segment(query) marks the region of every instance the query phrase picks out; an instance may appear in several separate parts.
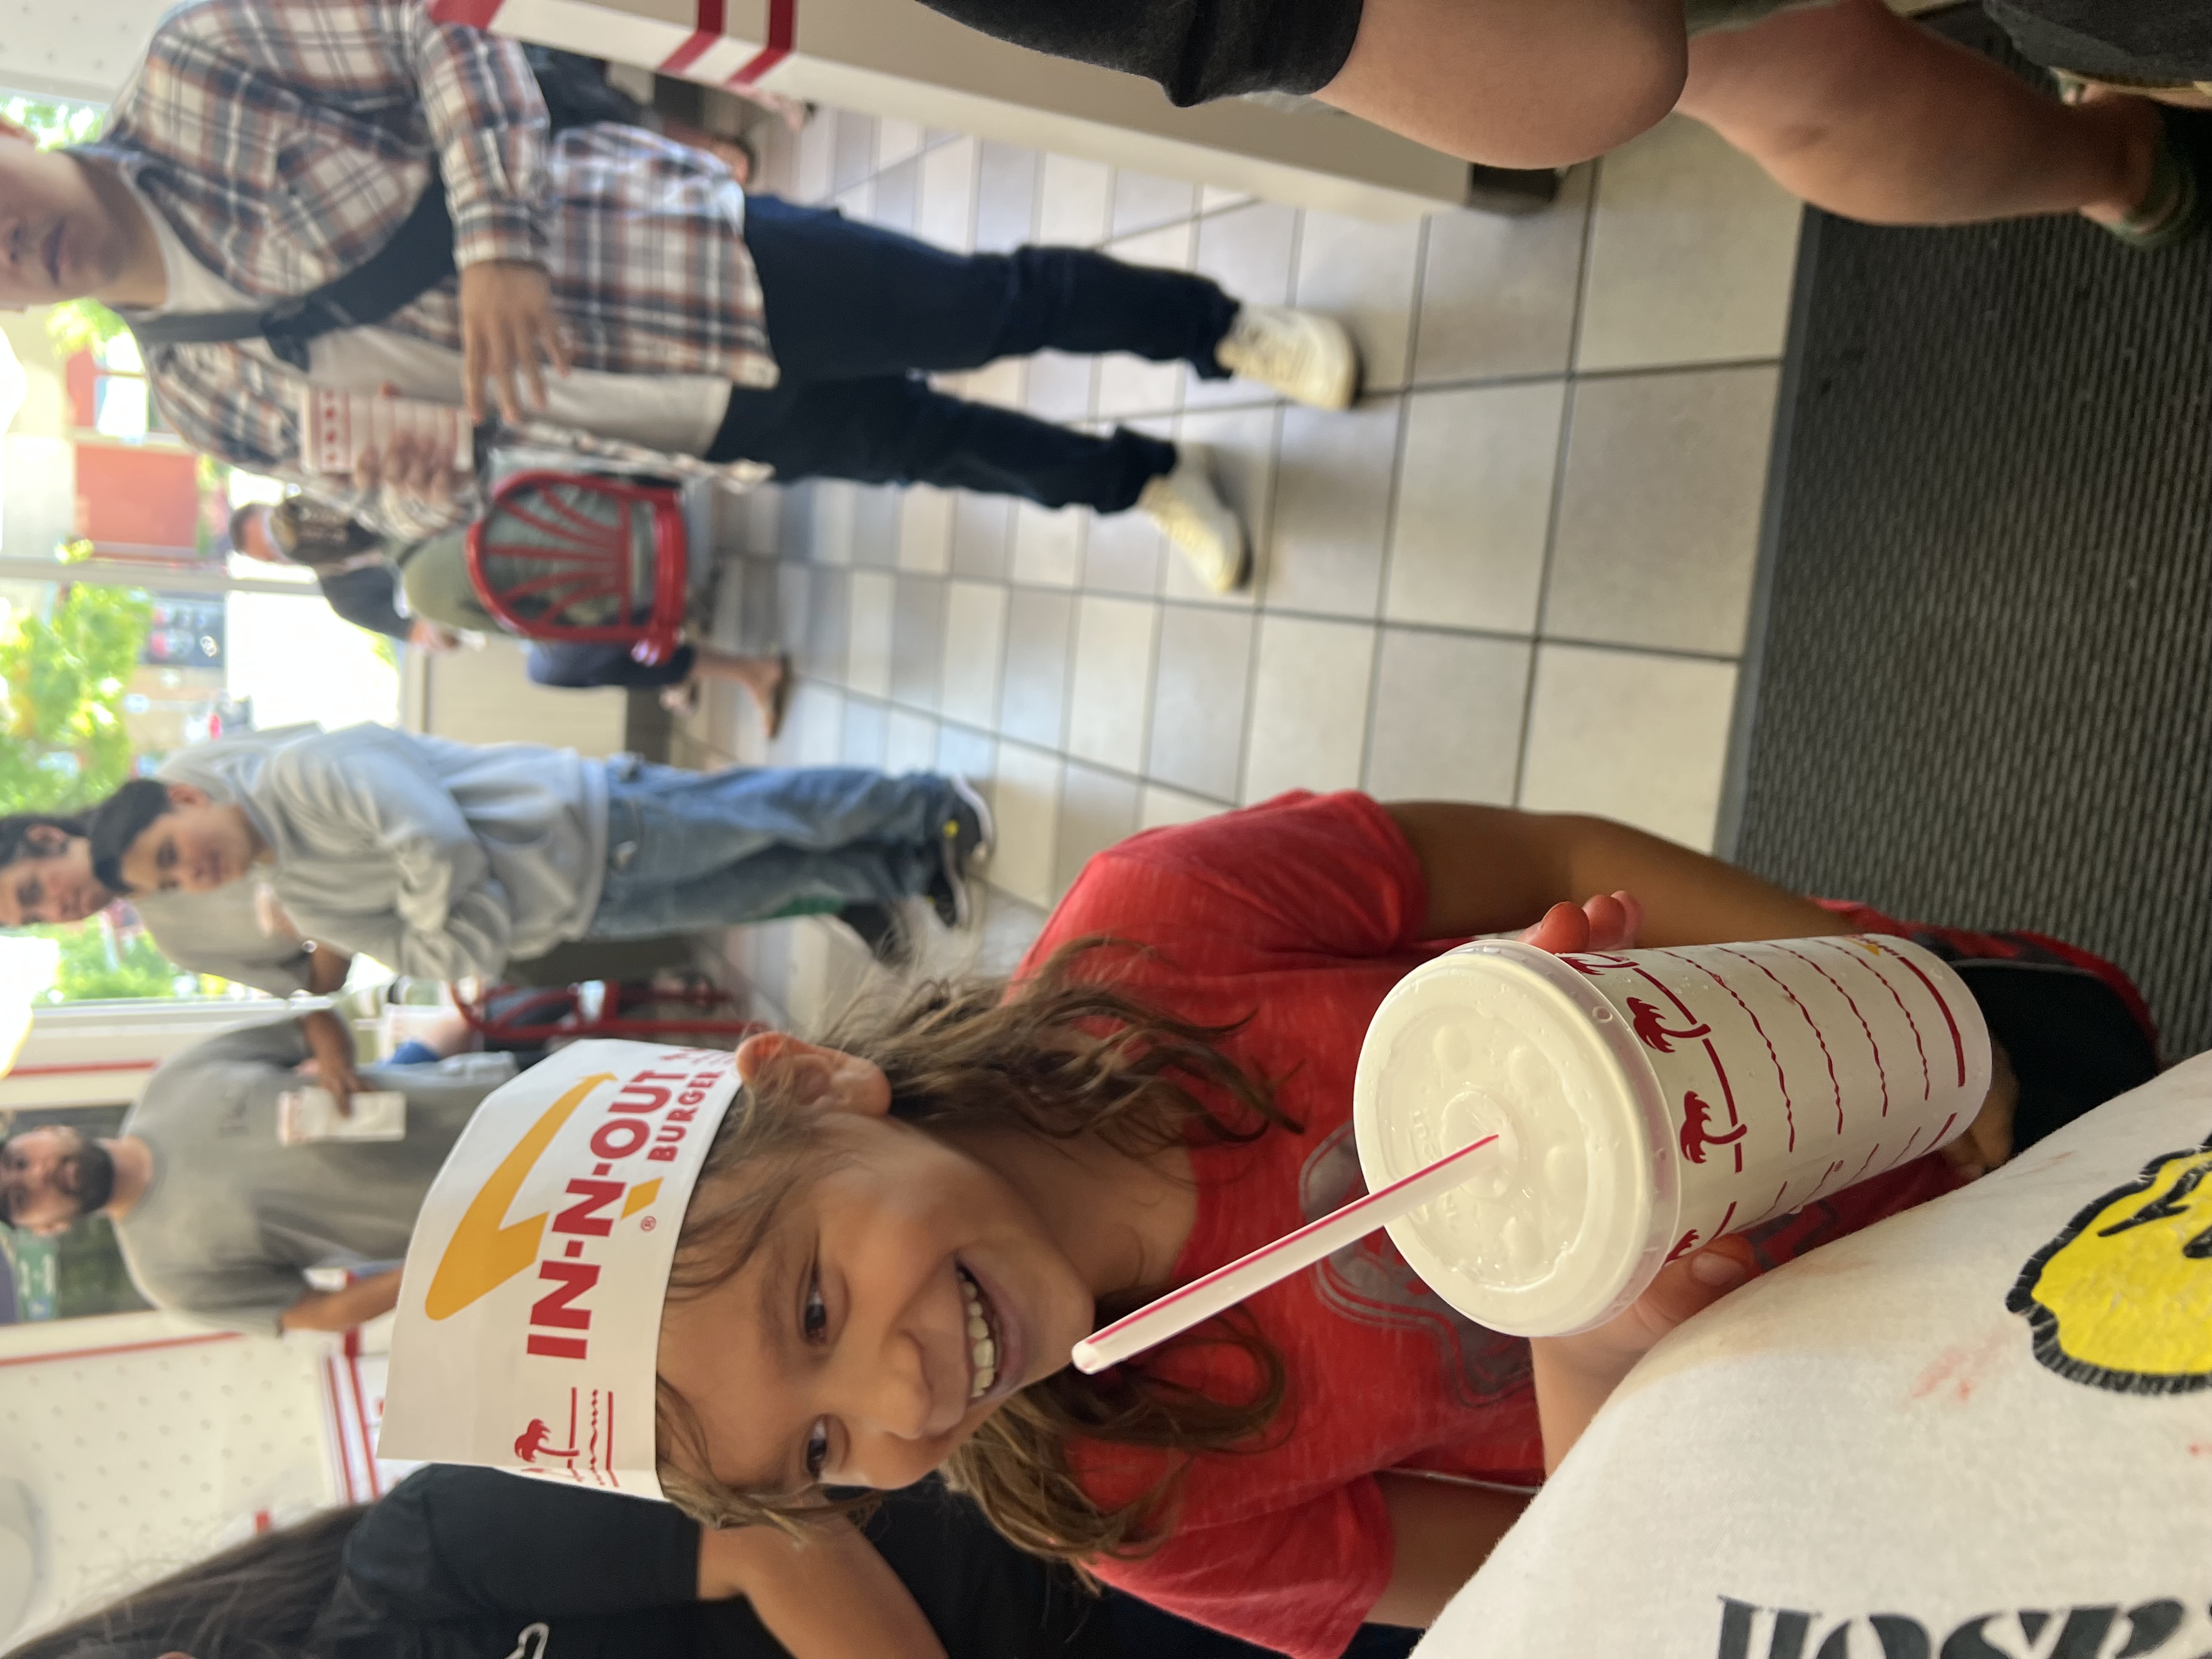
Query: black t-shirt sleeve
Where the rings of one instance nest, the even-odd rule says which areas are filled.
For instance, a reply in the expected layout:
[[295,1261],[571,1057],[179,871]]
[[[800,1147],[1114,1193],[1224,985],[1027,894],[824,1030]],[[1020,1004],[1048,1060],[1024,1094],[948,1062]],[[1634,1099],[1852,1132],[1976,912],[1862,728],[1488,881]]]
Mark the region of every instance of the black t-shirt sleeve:
[[436,1465],[410,1475],[371,1509],[347,1542],[345,1577],[375,1613],[395,1622],[421,1625],[494,1613],[534,1620],[619,1614],[696,1603],[699,1528],[671,1505],[481,1468]]
[[997,1534],[974,1504],[932,1480],[884,1494],[863,1529],[914,1596],[953,1659],[985,1656],[1005,1659],[1115,1659],[1121,1655],[1103,1604],[1079,1584],[1072,1571],[1022,1553]]
[[1361,19],[1361,0],[924,0],[933,9],[983,33],[1041,52],[1155,80],[1178,106],[1255,92],[1313,94],[1335,77],[1349,54]]

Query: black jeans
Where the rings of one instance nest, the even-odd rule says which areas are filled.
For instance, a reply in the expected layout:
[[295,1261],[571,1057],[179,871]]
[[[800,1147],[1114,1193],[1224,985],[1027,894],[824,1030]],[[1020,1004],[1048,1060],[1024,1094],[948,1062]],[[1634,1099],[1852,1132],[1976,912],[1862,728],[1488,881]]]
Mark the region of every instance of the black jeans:
[[1103,439],[933,391],[921,376],[1050,349],[1072,353],[1128,352],[1158,362],[1184,360],[1208,379],[1224,375],[1213,354],[1239,308],[1214,283],[1187,273],[1126,265],[1086,249],[1026,246],[1011,254],[960,255],[824,210],[757,195],[747,199],[745,235],[763,288],[767,331],[782,378],[773,390],[734,389],[709,459],[747,459],[772,465],[780,481],[823,475],[872,483],[918,483],[1021,496],[1049,507],[1084,504],[1109,514],[1133,507],[1146,482],[1173,468],[1174,446],[1121,428]]

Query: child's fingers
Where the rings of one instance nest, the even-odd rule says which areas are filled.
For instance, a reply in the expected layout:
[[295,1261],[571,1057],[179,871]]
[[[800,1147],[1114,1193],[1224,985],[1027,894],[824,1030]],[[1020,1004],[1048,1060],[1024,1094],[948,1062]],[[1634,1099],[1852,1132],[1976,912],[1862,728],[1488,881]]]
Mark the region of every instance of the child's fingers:
[[1554,954],[1583,951],[1590,947],[1590,921],[1582,908],[1564,901],[1553,905],[1539,922],[1522,933],[1522,942]]
[[1638,1303],[1637,1311],[1657,1335],[1673,1328],[1749,1280],[1756,1271],[1755,1255],[1750,1244],[1738,1237],[1726,1237],[1665,1267]]

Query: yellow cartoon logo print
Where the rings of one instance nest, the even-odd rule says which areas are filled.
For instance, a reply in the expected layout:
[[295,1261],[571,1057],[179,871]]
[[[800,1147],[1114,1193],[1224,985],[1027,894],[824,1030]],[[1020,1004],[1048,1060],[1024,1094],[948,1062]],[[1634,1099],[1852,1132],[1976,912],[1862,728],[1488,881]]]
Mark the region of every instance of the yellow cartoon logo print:
[[2008,1309],[2030,1321],[2037,1359],[2074,1382],[2123,1393],[2165,1394],[2212,1389],[2212,1139],[2203,1146],[2154,1158],[2136,1181],[2096,1200],[2028,1262],[2007,1299]]

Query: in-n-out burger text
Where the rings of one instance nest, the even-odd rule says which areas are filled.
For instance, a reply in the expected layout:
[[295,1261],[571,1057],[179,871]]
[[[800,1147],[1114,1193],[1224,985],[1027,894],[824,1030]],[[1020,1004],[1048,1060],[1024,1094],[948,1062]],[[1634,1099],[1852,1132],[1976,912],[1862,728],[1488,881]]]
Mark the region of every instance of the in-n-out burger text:
[[[532,1356],[580,1361],[586,1359],[592,1309],[585,1299],[600,1279],[601,1264],[591,1259],[590,1240],[608,1237],[615,1224],[651,1206],[659,1194],[660,1179],[647,1173],[654,1163],[674,1163],[689,1136],[703,1131],[697,1116],[714,1085],[726,1080],[732,1057],[718,1051],[678,1051],[657,1059],[654,1069],[632,1073],[616,1090],[586,1144],[595,1163],[565,1182],[564,1191],[575,1201],[552,1214],[537,1274],[547,1288],[532,1306],[526,1347]],[[642,1225],[652,1228],[659,1219],[648,1214]]]

